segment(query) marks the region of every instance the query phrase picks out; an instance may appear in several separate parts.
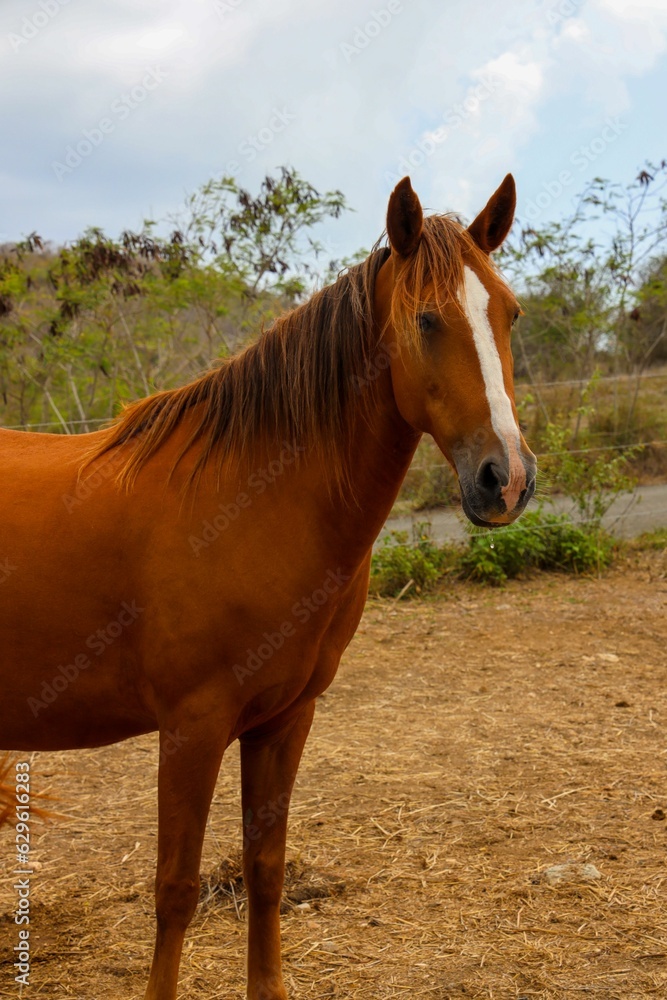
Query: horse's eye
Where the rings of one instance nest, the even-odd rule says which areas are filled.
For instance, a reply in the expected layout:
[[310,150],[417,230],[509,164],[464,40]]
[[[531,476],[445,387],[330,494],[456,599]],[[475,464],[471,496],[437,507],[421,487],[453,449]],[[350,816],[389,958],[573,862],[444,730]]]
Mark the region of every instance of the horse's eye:
[[436,328],[436,317],[430,313],[426,312],[420,314],[418,317],[418,321],[421,332],[425,334],[431,333]]
[[519,308],[515,313],[512,321],[512,325],[513,327],[521,315],[521,311]]

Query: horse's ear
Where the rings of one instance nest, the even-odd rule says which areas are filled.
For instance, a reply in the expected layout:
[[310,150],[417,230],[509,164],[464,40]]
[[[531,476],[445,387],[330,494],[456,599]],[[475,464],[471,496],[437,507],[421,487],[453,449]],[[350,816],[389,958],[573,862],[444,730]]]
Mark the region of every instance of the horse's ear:
[[406,176],[397,185],[390,196],[387,215],[387,232],[392,250],[404,257],[409,256],[416,248],[421,237],[423,225],[423,213],[419,199],[411,185],[410,179]]
[[468,228],[468,232],[483,252],[489,254],[498,248],[504,241],[512,225],[516,206],[516,189],[513,174],[507,174],[501,184],[483,209]]

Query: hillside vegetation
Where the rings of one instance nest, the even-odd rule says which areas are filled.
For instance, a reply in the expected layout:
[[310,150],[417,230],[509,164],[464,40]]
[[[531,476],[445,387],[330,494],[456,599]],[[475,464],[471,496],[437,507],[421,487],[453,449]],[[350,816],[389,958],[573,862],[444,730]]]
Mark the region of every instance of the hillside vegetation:
[[[316,234],[330,229],[347,204],[341,191],[321,193],[291,169],[283,168],[251,194],[228,177],[210,181],[188,199],[180,216],[169,225],[147,220],[140,232],[124,232],[116,239],[93,227],[69,245],[55,248],[36,234],[0,249],[0,423],[6,426],[34,426],[69,433],[92,429],[117,413],[123,403],[160,389],[179,385],[256,337],[272,319],[350,262],[330,259]],[[539,454],[568,451],[592,457],[624,455],[635,473],[649,480],[667,472],[665,388],[667,383],[667,163],[649,165],[628,185],[597,179],[584,191],[571,217],[518,230],[499,254],[499,264],[520,295],[525,314],[516,326],[514,346],[519,412],[528,439]],[[434,447],[425,441],[406,483],[403,497],[416,507],[448,501],[455,491],[454,481]]]

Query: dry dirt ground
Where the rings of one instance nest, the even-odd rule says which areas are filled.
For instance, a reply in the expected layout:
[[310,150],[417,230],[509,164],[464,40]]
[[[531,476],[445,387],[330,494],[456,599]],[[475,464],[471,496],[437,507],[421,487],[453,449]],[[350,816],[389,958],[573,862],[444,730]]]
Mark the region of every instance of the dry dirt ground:
[[[613,570],[599,580],[544,576],[495,591],[460,585],[430,600],[371,602],[333,686],[321,700],[296,787],[288,844],[289,868],[283,922],[286,982],[293,998],[593,998],[667,997],[667,745],[664,732],[667,719],[667,554],[655,553]],[[12,830],[1,833],[0,996],[87,1000],[141,1000],[153,940],[152,885],[156,845],[155,794],[157,758],[154,737],[91,752],[36,754],[32,759],[33,788],[52,789],[66,818],[47,827],[33,824],[33,857],[41,866],[32,877],[30,923],[33,956],[29,988],[20,993],[12,978],[15,941]],[[192,1000],[243,997],[245,906],[238,866],[240,835],[238,759],[233,747],[224,761],[205,845],[202,896],[183,957],[180,996]],[[550,884],[544,871],[563,862],[592,864],[601,877]]]

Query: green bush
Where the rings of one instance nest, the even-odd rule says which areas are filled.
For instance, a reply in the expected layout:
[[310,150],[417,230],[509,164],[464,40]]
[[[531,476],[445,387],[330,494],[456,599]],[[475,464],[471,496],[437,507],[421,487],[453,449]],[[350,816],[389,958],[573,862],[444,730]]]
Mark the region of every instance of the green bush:
[[573,524],[566,515],[547,513],[540,508],[525,515],[513,525],[472,535],[465,546],[455,545],[437,546],[431,539],[430,526],[423,524],[415,526],[411,545],[407,532],[393,532],[383,540],[372,560],[370,592],[378,596],[398,596],[412,580],[407,596],[418,594],[433,588],[445,575],[455,573],[458,577],[488,585],[502,585],[509,579],[523,577],[542,570],[582,574],[596,572],[609,565],[614,555],[614,540],[599,528],[581,527]]
[[538,570],[545,570],[584,573],[598,571],[610,563],[613,553],[613,542],[610,536],[598,529],[593,531],[575,525],[564,515],[545,513],[541,508],[526,514],[513,525],[490,532],[473,535],[459,562],[461,577],[493,585],[501,584],[509,579],[527,575]]
[[667,528],[658,528],[651,531],[642,533],[639,537],[634,540],[633,547],[641,551],[660,551],[667,550]]
[[412,544],[409,544],[408,532],[394,531],[382,539],[379,549],[372,556],[370,592],[378,596],[397,596],[412,579],[415,593],[420,593],[432,587],[456,558],[456,550],[453,546],[439,547],[431,540],[430,527],[427,523],[413,525]]
[[[547,451],[541,462],[541,472],[550,484],[570,498],[580,517],[592,527],[599,528],[603,517],[619,496],[632,493],[636,486],[636,479],[628,473],[628,461],[641,450],[639,446],[627,447],[620,451],[594,450],[595,458],[591,460],[588,448],[569,450],[573,447],[569,432],[564,425],[549,424],[544,433],[544,440]],[[582,407],[580,412],[588,414],[594,412],[591,408]]]

